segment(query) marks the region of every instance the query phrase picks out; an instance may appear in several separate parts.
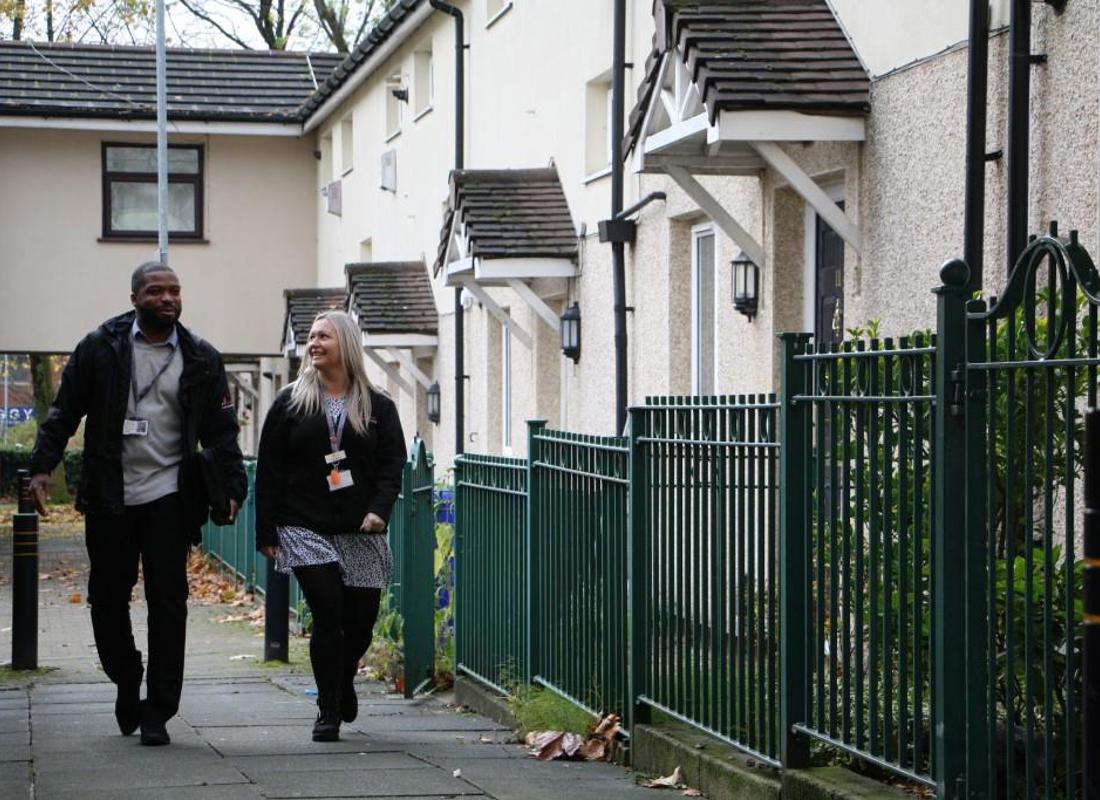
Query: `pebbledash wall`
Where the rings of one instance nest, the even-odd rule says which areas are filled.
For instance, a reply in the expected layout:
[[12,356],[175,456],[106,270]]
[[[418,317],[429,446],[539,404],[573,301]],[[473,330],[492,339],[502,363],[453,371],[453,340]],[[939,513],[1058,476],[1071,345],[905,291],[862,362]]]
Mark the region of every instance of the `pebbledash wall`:
[[[0,352],[69,352],[84,334],[108,317],[129,309],[129,274],[139,264],[155,257],[156,241],[136,243],[102,242],[102,142],[154,142],[150,134],[103,130],[48,130],[0,126],[0,273],[4,278],[0,297]],[[183,321],[226,354],[278,356],[283,317],[282,287],[311,284],[316,250],[316,223],[310,198],[305,193],[315,167],[309,141],[296,137],[210,136],[173,135],[172,143],[198,143],[204,145],[204,243],[170,243],[171,263],[180,276],[184,294]],[[42,307],[67,309],[42,325]]]
[[[610,70],[611,4],[571,0],[554,5],[517,0],[489,25],[485,0],[459,3],[467,16],[467,169],[557,166],[580,239],[579,276],[566,286],[537,286],[556,311],[576,299],[582,311],[582,357],[576,365],[559,354],[557,336],[510,291],[490,291],[537,340],[532,351],[511,343],[510,448],[504,443],[503,342],[500,324],[475,303],[465,314],[466,450],[525,453],[525,419],[542,416],[553,427],[606,435],[615,427],[611,251],[595,235],[597,221],[609,215],[609,177],[592,177],[586,140],[592,82]],[[912,35],[898,0],[872,6],[854,0],[830,2],[873,80],[865,143],[784,145],[786,152],[816,181],[839,192],[862,237],[862,252],[845,249],[844,325],[849,328],[877,318],[885,335],[901,335],[934,326],[933,288],[943,261],[962,255],[964,198],[967,64],[965,4],[935,0],[921,19],[921,35]],[[316,187],[340,174],[341,120],[351,113],[356,137],[353,170],[344,177],[344,216],[329,215],[317,194],[317,286],[342,285],[342,263],[360,260],[435,259],[453,154],[453,31],[451,19],[435,13],[416,29],[352,97],[319,126],[313,145],[322,152]],[[1072,0],[1061,15],[1042,3],[1033,6],[1033,52],[1048,54],[1048,63],[1032,68],[1030,229],[1040,231],[1055,217],[1064,229],[1077,228],[1090,251],[1098,248],[1100,57],[1088,44],[1100,28],[1100,7]],[[774,173],[765,170],[760,177],[705,177],[700,180],[766,249],[759,314],[751,323],[731,308],[729,263],[738,248],[717,230],[717,390],[720,394],[775,390],[778,332],[813,329],[807,301],[806,205]],[[708,221],[695,204],[663,175],[626,175],[626,205],[654,190],[666,190],[669,200],[648,206],[640,215],[636,242],[626,248],[630,400],[637,403],[650,394],[688,394],[691,386],[691,229]],[[421,366],[438,380],[443,391],[442,422],[434,427],[424,420],[422,392],[415,404],[401,397],[403,418],[415,418],[444,469],[454,453],[453,290],[434,281],[440,319],[438,351]],[[389,137],[384,125],[388,76],[400,73],[413,91],[416,59],[430,41],[434,75],[433,107],[416,121],[411,102],[398,135]],[[1004,159],[987,164],[985,265],[991,292],[1004,274],[1005,168]],[[988,151],[1006,149],[1007,35],[998,26],[990,39]],[[654,30],[648,1],[631,3],[627,62],[642,64]],[[397,191],[379,189],[381,155],[390,148],[397,153]],[[628,71],[628,110],[643,70]],[[1004,26],[1006,2],[994,3],[993,24]]]

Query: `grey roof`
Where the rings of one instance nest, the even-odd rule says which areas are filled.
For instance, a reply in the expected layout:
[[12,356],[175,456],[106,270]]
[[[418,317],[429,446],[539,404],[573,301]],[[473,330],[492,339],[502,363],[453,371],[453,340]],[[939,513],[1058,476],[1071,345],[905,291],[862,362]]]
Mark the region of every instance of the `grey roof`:
[[405,262],[386,262],[352,263],[345,266],[350,304],[358,315],[361,331],[371,334],[410,333],[436,335],[438,330],[438,318],[431,286],[424,261]]
[[[155,61],[154,48],[0,41],[0,114],[12,115],[155,118]],[[301,120],[302,104],[342,61],[340,55],[279,51],[173,49],[168,50],[168,108],[169,118],[231,121],[294,122]]]
[[450,176],[450,192],[434,268],[436,275],[445,264],[455,221],[463,225],[471,255],[484,259],[534,257],[555,257],[576,260],[578,256],[578,238],[556,168],[552,168],[505,170],[453,170]]
[[662,57],[674,47],[679,46],[692,79],[699,88],[712,124],[721,110],[775,109],[857,116],[870,111],[868,76],[825,0],[656,0],[655,9],[657,31],[626,134],[625,152],[635,145],[655,86]]
[[314,319],[319,312],[333,310],[344,310],[347,305],[347,293],[343,287],[337,288],[304,288],[283,290],[286,301],[286,314],[284,318],[283,330],[284,344],[288,321],[293,331],[295,344],[302,345],[306,343],[309,331]]
[[357,68],[400,28],[414,10],[428,0],[395,0],[393,6],[372,28],[311,96],[303,103],[301,110],[303,119],[308,117],[324,103],[326,99],[338,90]]

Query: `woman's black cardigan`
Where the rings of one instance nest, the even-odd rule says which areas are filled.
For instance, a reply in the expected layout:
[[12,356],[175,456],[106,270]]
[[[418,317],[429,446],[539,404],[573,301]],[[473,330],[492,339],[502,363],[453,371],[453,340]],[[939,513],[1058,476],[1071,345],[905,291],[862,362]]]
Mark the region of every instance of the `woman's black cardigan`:
[[305,417],[292,414],[288,407],[291,387],[286,387],[277,396],[264,422],[259,449],[255,487],[256,515],[256,548],[279,544],[275,526],[300,526],[324,535],[357,532],[369,511],[387,521],[401,488],[402,468],[408,453],[395,403],[385,395],[372,391],[370,424],[365,435],[358,434],[349,422],[345,425],[340,446],[348,454],[339,469],[351,469],[354,485],[345,489],[329,492],[326,481],[330,468],[324,458],[331,451],[328,428],[323,413]]

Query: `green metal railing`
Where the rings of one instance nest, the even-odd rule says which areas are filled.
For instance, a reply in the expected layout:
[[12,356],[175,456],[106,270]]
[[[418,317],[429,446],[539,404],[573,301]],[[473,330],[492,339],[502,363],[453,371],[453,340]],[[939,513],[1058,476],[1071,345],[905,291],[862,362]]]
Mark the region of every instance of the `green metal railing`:
[[778,764],[778,652],[777,419],[778,403],[773,395],[710,397],[655,397],[631,411],[633,542],[634,686],[640,720],[652,707],[705,730],[752,753],[766,763]]
[[[808,335],[784,336],[784,508],[782,537],[786,547],[783,580],[785,601],[784,630],[787,663],[785,730],[805,734],[904,776],[931,785],[933,745],[931,721],[933,644],[932,637],[933,412],[935,397],[935,344],[921,337],[850,342],[816,349]],[[786,763],[805,761],[805,746],[796,746]]]
[[527,533],[527,503],[528,467],[525,459],[466,454],[457,457],[455,463],[455,625],[457,670],[507,694],[504,688],[529,675],[527,610],[531,601]]
[[[202,550],[214,558],[225,572],[244,585],[246,590],[264,594],[266,589],[266,561],[255,549],[255,497],[254,490],[256,461],[248,458],[244,464],[247,477],[248,495],[233,524],[222,527],[208,521],[202,528]],[[290,577],[289,610],[296,615],[303,599],[295,578]]]
[[394,559],[394,575],[390,587],[396,607],[402,615],[404,643],[404,695],[410,698],[434,677],[434,572],[435,526],[433,503],[434,474],[433,461],[423,441],[417,437],[412,444],[412,452],[402,471],[402,489],[390,518],[389,539]]
[[529,681],[549,687],[598,716],[610,711],[626,713],[631,705],[628,682],[627,618],[629,442],[626,438],[590,436],[546,429],[543,421],[528,422],[528,520],[530,578],[528,613],[531,649],[526,662]]

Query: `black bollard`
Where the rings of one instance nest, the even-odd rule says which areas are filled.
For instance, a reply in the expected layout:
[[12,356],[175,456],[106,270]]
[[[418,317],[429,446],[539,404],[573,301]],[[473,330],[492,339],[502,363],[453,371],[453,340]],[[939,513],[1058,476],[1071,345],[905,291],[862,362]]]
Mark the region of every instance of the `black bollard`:
[[18,493],[18,511],[13,517],[12,634],[12,670],[32,670],[37,668],[38,586],[38,519],[30,489],[30,476],[28,470],[19,470],[17,474]]
[[1100,760],[1096,754],[1100,752],[1100,409],[1090,408],[1086,415],[1084,492],[1085,496],[1084,523],[1084,594],[1083,715],[1084,731],[1083,742],[1084,792],[1085,800],[1100,800]]
[[289,633],[289,576],[276,571],[274,559],[266,559],[265,622],[264,660],[277,660],[285,663],[289,661],[288,645]]

